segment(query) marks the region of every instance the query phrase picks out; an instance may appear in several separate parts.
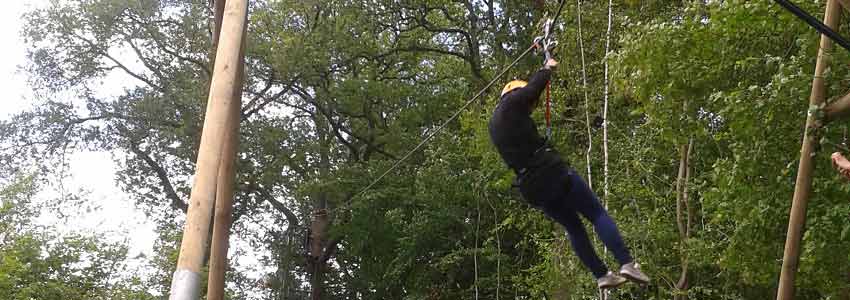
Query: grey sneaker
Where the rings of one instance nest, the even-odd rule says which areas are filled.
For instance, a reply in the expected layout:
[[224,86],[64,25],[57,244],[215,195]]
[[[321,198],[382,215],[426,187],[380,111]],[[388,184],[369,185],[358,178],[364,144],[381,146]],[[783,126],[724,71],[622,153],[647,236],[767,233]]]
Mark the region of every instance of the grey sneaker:
[[626,279],[614,273],[609,271],[606,275],[602,277],[597,279],[598,288],[602,289],[606,289],[615,288],[621,285],[627,281]]
[[641,284],[647,284],[650,282],[650,278],[641,271],[639,264],[633,262],[621,266],[619,273],[622,276],[636,283]]

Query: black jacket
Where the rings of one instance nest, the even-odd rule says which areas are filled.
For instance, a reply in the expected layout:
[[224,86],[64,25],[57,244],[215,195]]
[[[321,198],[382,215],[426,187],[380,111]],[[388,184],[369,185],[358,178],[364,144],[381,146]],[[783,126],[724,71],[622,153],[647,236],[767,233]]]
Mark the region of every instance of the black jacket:
[[531,117],[532,109],[540,99],[541,94],[551,76],[551,70],[542,69],[533,75],[526,86],[512,91],[502,96],[490,120],[489,129],[491,140],[496,147],[503,160],[517,173],[526,168],[533,168],[532,163],[536,151],[545,146],[545,139],[538,133],[536,124]]

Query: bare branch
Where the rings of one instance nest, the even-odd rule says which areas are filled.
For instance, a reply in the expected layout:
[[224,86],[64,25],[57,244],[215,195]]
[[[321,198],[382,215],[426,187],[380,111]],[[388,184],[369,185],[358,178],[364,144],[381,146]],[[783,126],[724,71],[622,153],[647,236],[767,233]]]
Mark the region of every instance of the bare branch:
[[[157,38],[158,32],[151,30],[151,24],[143,21],[128,14],[128,18],[138,23],[148,34],[148,35],[161,51],[179,60],[193,64],[200,68],[208,77],[212,78],[212,71],[210,68],[209,64],[203,61],[186,56],[181,55],[174,50],[169,49],[161,40]],[[167,19],[165,20],[152,21],[155,23],[163,23],[175,26],[180,26],[181,24],[176,21]]]
[[395,49],[395,51],[408,52],[429,52],[453,56],[460,58],[466,61],[470,61],[469,56],[463,53],[458,52],[454,51],[417,45],[416,45]]
[[267,190],[256,185],[250,185],[256,191],[268,202],[277,210],[283,213],[286,217],[289,224],[289,228],[295,228],[299,226],[299,221],[296,215],[282,203],[276,200],[274,196]]
[[130,145],[130,150],[139,157],[150,167],[154,170],[164,189],[167,197],[171,200],[171,206],[184,212],[185,214],[188,210],[188,204],[182,200],[176,192],[168,177],[168,175],[164,168],[151,158],[149,154],[139,149],[137,142],[131,140]]
[[833,121],[841,119],[847,117],[850,113],[850,94],[848,94],[834,101],[833,101],[827,105],[824,109],[825,117],[827,121]]
[[161,80],[159,81],[165,81],[166,79],[162,73],[153,65],[150,59],[143,54],[141,49],[134,43],[132,37],[128,37],[125,39],[144,66],[148,68],[152,72]]
[[[274,102],[280,97],[291,90],[293,86],[298,79],[298,75],[287,84],[287,86],[270,97],[265,96],[265,93],[269,91],[274,84],[274,78],[272,75],[267,81],[267,85],[259,92],[255,96],[243,109],[242,118],[247,118],[263,109],[267,105],[272,102]],[[251,106],[254,106],[259,99],[264,99],[264,101],[251,108]]]
[[101,47],[95,43],[76,33],[73,33],[74,36],[88,44],[93,52],[101,55],[109,60],[115,64],[115,66],[121,69],[126,73],[131,76],[147,84],[151,87],[156,89],[160,91],[164,91],[164,89],[149,79],[143,76],[132,71],[122,63],[110,55],[104,50],[101,50]]
[[368,139],[361,136],[344,127],[338,122],[334,120],[332,111],[318,103],[314,98],[301,88],[297,86],[293,86],[292,90],[304,100],[313,105],[329,122],[333,130],[335,135],[341,142],[345,144],[353,151],[358,152],[340,133],[341,131],[354,138],[364,143],[369,149],[392,159],[397,159],[396,156],[383,150],[379,146],[374,144],[372,139]]

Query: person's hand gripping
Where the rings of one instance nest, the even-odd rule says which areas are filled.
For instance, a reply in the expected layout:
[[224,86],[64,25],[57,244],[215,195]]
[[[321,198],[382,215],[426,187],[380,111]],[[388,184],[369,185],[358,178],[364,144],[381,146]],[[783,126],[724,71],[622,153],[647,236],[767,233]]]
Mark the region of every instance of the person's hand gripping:
[[545,63],[543,68],[552,70],[556,69],[559,63],[554,59],[549,58]]

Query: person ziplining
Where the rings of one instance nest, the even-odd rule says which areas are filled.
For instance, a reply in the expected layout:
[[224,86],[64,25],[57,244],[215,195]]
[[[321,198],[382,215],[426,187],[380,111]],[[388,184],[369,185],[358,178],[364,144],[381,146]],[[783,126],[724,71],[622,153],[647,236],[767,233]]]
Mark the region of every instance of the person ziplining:
[[[423,140],[362,189],[353,195],[352,199],[367,192],[414,153],[420,149],[481,96],[509,70],[533,50],[537,49],[545,55],[545,66],[531,77],[529,82],[515,80],[508,83],[502,91],[499,102],[490,120],[489,131],[492,142],[505,162],[516,174],[516,182],[525,200],[565,227],[573,248],[581,261],[593,274],[600,289],[609,289],[622,285],[628,280],[647,285],[651,279],[641,271],[624,242],[616,225],[587,184],[575,171],[561,160],[557,151],[538,134],[535,123],[531,118],[531,112],[538,106],[543,89],[547,87],[553,71],[559,63],[551,57],[551,50],[556,43],[551,35],[551,26],[556,23],[566,2],[561,0],[555,17],[544,22],[544,34],[534,40],[534,45],[525,50],[511,63],[437,128],[429,133]],[[597,234],[608,249],[610,249],[621,266],[617,273],[611,272],[595,252],[586,231],[579,218],[579,214],[591,221]],[[551,134],[548,111],[546,137]],[[353,202],[349,202],[333,210],[343,209]]]
[[[489,134],[502,159],[516,174],[515,186],[518,186],[524,200],[564,227],[569,235],[572,247],[583,264],[592,272],[600,289],[614,288],[623,284],[628,279],[640,284],[649,284],[650,278],[641,271],[639,266],[634,260],[624,242],[616,225],[587,184],[576,172],[561,159],[557,151],[538,133],[535,121],[531,118],[531,114],[540,102],[541,94],[546,87],[558,62],[547,54],[544,67],[535,73],[528,82],[517,80],[509,82],[503,89],[498,103],[489,122]],[[594,250],[584,226],[579,218],[579,214],[588,219],[605,246],[610,249],[621,266],[618,273],[611,272]],[[548,47],[537,43],[537,47],[549,51]]]

